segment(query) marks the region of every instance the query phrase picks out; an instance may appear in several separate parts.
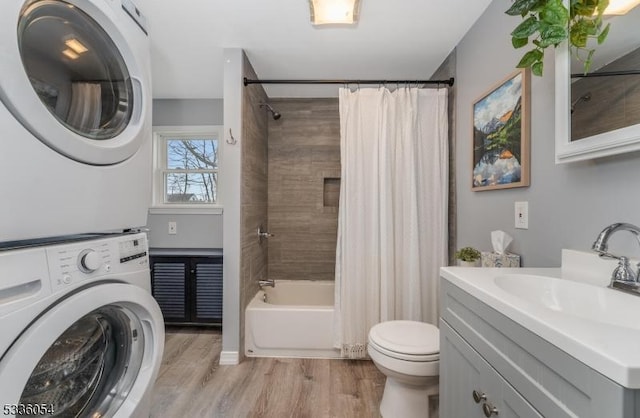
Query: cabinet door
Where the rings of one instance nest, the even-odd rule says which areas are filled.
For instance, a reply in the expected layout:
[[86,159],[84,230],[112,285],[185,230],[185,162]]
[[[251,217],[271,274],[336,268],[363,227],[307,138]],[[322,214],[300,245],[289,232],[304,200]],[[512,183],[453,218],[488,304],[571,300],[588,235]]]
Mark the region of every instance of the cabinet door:
[[447,327],[445,323],[441,320],[440,334],[440,416],[444,418],[466,417],[471,418],[484,417],[482,409],[482,400],[476,402],[474,398],[474,390],[480,396],[485,395],[491,391],[487,377],[490,373],[487,369],[488,365],[477,353],[464,344],[460,344],[461,338]]
[[526,401],[517,391],[498,374],[494,371],[495,375],[499,380],[501,392],[500,394],[496,393],[500,400],[496,405],[499,414],[495,417],[504,418],[538,418],[542,417],[533,406]]
[[193,304],[191,322],[200,322],[221,324],[222,320],[223,292],[223,269],[221,258],[217,259],[195,258],[191,260],[191,288]]
[[187,322],[189,318],[186,282],[186,278],[188,274],[188,260],[171,257],[151,257],[151,269],[152,293],[161,309],[164,319],[166,323],[178,323]]
[[161,308],[166,324],[209,324],[218,325],[222,323],[222,301],[223,297],[222,280],[222,256],[196,257],[162,256],[161,257],[151,256],[152,293]]
[[542,416],[507,382],[464,340],[443,321],[441,321],[440,333],[441,343],[440,388],[440,409],[442,418],[467,417],[471,418],[480,417],[513,418],[541,418]]

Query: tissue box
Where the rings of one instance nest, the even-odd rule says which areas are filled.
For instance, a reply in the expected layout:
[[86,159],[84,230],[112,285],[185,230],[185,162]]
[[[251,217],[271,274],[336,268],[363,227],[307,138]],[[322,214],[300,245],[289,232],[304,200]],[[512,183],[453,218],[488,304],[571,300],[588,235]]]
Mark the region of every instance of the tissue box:
[[520,257],[519,255],[507,253],[503,254],[499,254],[492,252],[481,252],[481,263],[482,267],[520,267]]

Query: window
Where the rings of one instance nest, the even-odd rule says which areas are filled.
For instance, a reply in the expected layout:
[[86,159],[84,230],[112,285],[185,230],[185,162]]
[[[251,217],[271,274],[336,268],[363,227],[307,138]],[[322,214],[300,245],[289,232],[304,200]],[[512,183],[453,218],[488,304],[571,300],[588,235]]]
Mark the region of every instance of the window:
[[186,126],[182,127],[162,127],[154,128],[154,208],[210,208],[221,207],[218,195],[221,126],[209,126],[193,127]]

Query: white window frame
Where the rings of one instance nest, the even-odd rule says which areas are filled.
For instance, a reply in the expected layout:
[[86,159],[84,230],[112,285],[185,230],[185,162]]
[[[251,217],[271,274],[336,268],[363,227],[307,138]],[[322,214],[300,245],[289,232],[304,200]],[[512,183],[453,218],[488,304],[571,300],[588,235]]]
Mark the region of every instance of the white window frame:
[[[224,142],[223,135],[223,125],[203,125],[201,126],[159,126],[153,127],[153,176],[152,201],[149,213],[154,214],[222,214],[223,210],[220,194],[222,174],[223,146]],[[217,203],[204,203],[190,204],[186,203],[170,204],[164,202],[165,193],[164,176],[166,169],[166,140],[171,139],[186,139],[195,137],[205,138],[212,137],[217,138],[218,144],[217,196]]]

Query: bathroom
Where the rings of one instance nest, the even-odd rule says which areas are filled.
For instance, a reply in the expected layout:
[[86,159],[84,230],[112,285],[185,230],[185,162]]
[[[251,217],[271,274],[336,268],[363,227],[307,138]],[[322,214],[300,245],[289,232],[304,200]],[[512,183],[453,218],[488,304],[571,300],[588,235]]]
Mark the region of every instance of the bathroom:
[[[220,364],[252,364],[244,356],[245,309],[259,289],[257,281],[267,279],[308,279],[331,280],[334,272],[337,213],[332,198],[340,172],[338,103],[336,98],[302,99],[291,96],[273,97],[264,95],[254,86],[248,88],[241,85],[241,77],[262,78],[262,74],[241,74],[239,70],[246,63],[240,50],[228,50],[225,63],[235,67],[225,71],[225,94],[223,99],[183,99],[157,98],[154,102],[154,125],[224,125],[224,141],[240,137],[250,154],[240,154],[237,148],[225,147],[225,174],[231,185],[223,193],[224,214],[152,214],[149,221],[150,241],[158,247],[183,248],[225,248],[225,289]],[[555,105],[554,54],[546,53],[544,77],[531,77],[530,101],[531,123],[531,182],[529,187],[483,192],[471,191],[471,160],[472,104],[492,86],[514,71],[522,51],[512,49],[508,33],[515,27],[514,18],[504,15],[511,2],[497,0],[492,2],[430,77],[436,79],[456,78],[450,90],[450,173],[449,255],[461,246],[471,246],[487,251],[491,250],[490,233],[495,230],[506,231],[514,240],[509,250],[521,255],[523,267],[558,267],[561,263],[561,249],[566,248],[588,251],[596,236],[606,225],[622,221],[639,224],[640,199],[635,182],[640,172],[637,152],[564,164],[555,164]],[[637,257],[638,247],[633,237],[621,234],[611,241],[611,252]],[[514,202],[529,202],[529,229],[514,229]],[[256,230],[261,224],[273,236],[263,245],[257,240]],[[282,116],[276,121],[259,103],[269,102]],[[173,237],[166,234],[167,221],[177,221],[179,233]],[[287,207],[287,194],[296,192],[297,208]],[[252,194],[240,196],[245,179]],[[316,128],[309,132],[295,123],[308,124]],[[294,167],[287,163],[287,158],[297,159]],[[295,135],[295,129],[304,129],[305,135]],[[309,165],[299,165],[300,155]],[[250,170],[246,162],[254,164]]]

